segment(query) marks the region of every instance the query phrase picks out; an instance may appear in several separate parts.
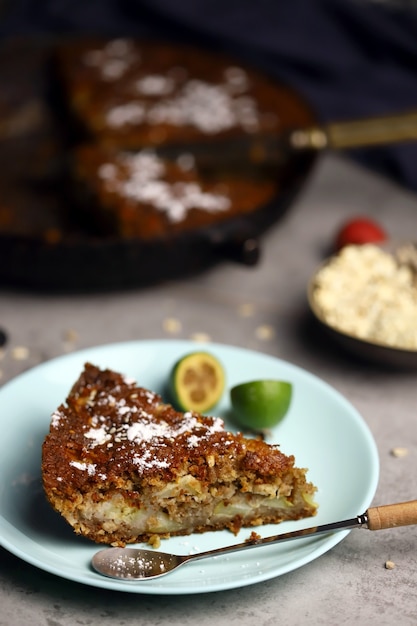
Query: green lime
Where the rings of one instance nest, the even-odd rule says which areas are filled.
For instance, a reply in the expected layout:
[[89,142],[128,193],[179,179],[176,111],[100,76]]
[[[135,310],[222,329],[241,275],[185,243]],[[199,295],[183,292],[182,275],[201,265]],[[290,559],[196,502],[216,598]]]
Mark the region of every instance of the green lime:
[[240,425],[253,430],[260,430],[269,428],[279,423],[287,413],[291,402],[292,394],[292,384],[286,381],[274,380],[258,380],[244,383],[233,387],[230,392],[232,405],[236,422]]
[[171,372],[170,381],[170,386],[174,401],[177,406],[183,410],[191,410],[203,413],[214,407],[218,402],[222,396],[225,385],[225,374],[222,366],[218,359],[211,354],[204,352],[195,352],[186,355],[177,361]]

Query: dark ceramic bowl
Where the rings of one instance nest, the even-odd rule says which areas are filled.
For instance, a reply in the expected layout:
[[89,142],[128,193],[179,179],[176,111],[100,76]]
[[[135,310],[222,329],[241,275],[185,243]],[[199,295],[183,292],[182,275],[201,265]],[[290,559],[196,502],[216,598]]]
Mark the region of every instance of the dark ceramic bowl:
[[[309,308],[316,322],[327,336],[337,345],[350,354],[363,360],[372,363],[399,369],[417,369],[417,350],[400,348],[370,340],[366,340],[338,329],[329,324],[324,317],[316,301],[315,296],[316,277],[321,269],[331,261],[333,257],[330,257],[317,268],[309,282],[307,290],[307,296]],[[395,244],[391,243],[381,246],[385,249],[395,254],[398,249],[402,249],[405,244]],[[416,250],[416,258],[417,256],[417,244],[407,244],[408,246],[412,245]]]

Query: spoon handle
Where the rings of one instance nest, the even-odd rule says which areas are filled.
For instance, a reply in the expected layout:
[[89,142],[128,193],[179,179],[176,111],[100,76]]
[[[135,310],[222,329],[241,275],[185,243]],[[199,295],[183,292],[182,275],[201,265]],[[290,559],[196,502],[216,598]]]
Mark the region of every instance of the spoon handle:
[[369,508],[365,513],[354,518],[289,532],[264,538],[249,539],[242,543],[215,549],[190,556],[184,557],[184,560],[198,559],[225,553],[243,550],[253,547],[284,542],[300,538],[304,538],[336,531],[358,528],[365,528],[371,530],[378,530],[400,526],[417,524],[417,500]]
[[368,509],[367,514],[368,521],[367,525],[370,530],[377,530],[409,525],[417,524],[417,500],[375,507]]
[[328,533],[341,530],[346,530],[361,527],[367,527],[368,520],[366,514],[350,519],[340,521],[288,532],[273,536],[262,538],[263,537],[250,538],[241,543],[214,549],[189,556],[181,557],[185,560],[200,559],[210,556],[215,556],[229,552],[233,552],[253,548],[258,546],[275,544],[316,535]]

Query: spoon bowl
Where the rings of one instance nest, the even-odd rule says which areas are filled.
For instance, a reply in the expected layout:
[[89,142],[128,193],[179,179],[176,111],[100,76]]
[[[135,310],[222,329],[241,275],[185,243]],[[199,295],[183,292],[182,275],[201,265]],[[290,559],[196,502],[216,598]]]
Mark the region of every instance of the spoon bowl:
[[154,579],[167,573],[177,568],[188,560],[189,557],[177,555],[146,549],[122,548],[111,548],[98,551],[92,559],[92,565],[95,570],[109,577],[128,580],[138,580],[150,578]]

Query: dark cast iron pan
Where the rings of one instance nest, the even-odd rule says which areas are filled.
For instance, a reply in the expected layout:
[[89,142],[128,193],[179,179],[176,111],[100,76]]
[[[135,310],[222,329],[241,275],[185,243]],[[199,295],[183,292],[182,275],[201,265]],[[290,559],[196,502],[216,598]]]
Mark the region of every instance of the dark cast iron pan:
[[[276,88],[280,94],[280,109],[277,113],[282,122],[282,134],[267,141],[249,141],[219,152],[225,162],[233,162],[233,154],[238,154],[241,162],[256,154],[259,164],[274,168],[277,184],[277,193],[271,202],[242,217],[235,217],[212,226],[150,241],[96,235],[69,221],[67,212],[62,210],[59,145],[55,145],[55,129],[41,98],[30,91],[45,80],[42,70],[45,59],[45,46],[34,46],[32,42],[20,42],[12,54],[0,55],[0,80],[9,87],[5,105],[11,112],[6,123],[0,125],[0,165],[2,173],[0,187],[0,286],[57,292],[76,292],[120,289],[143,286],[193,275],[227,259],[250,266],[257,264],[260,253],[259,237],[284,215],[305,183],[314,166],[319,152],[324,149],[340,149],[417,139],[417,114],[409,113],[401,116],[318,126],[316,117],[310,106],[295,91],[277,83]],[[15,231],[6,229],[11,206],[18,225]],[[214,149],[205,146],[197,157],[204,160],[206,151]]]

